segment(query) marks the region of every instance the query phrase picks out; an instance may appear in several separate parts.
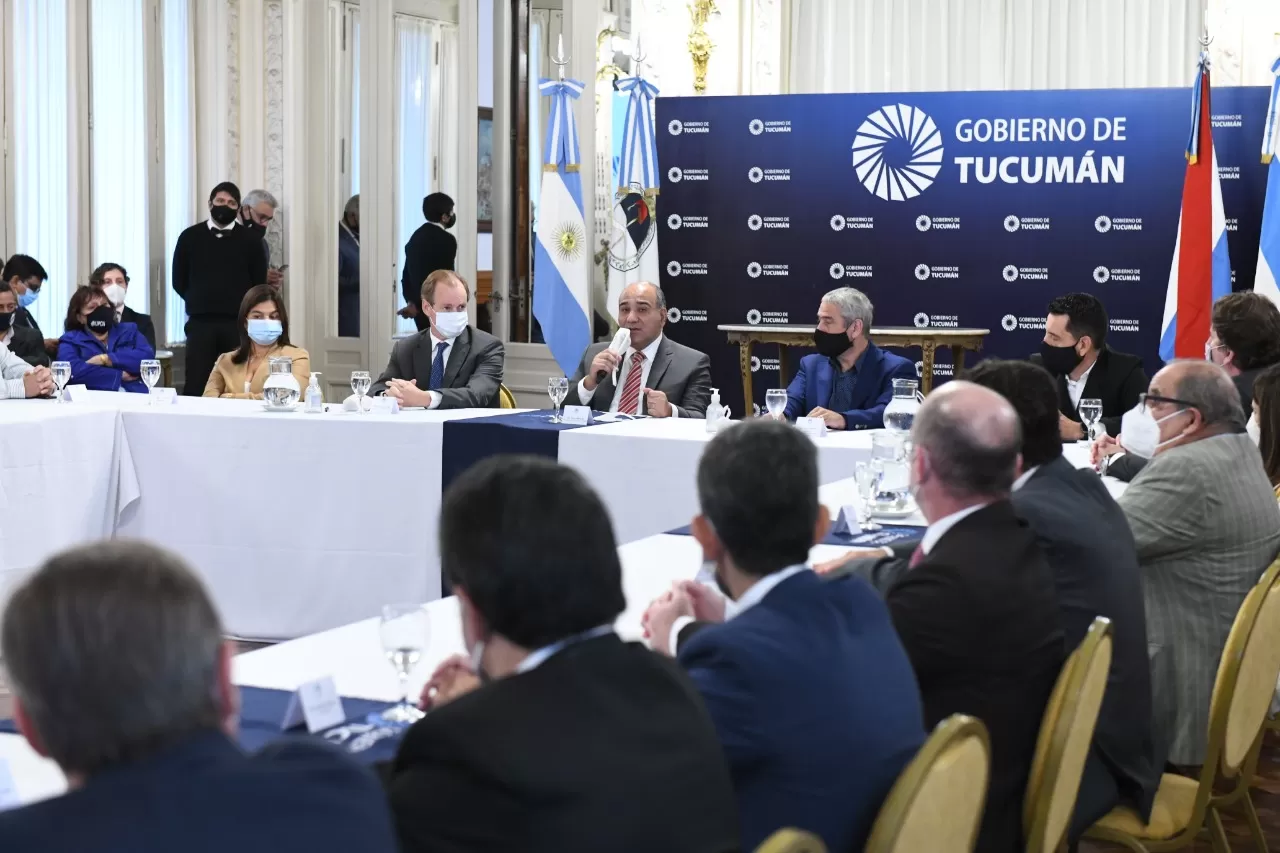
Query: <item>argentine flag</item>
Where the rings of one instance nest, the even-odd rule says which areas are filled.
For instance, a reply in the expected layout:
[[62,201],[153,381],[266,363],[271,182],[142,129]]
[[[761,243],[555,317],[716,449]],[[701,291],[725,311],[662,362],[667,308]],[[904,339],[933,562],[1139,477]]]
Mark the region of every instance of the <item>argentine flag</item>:
[[1273,83],[1264,128],[1262,151],[1262,162],[1269,164],[1267,186],[1263,210],[1259,254],[1254,286],[1254,291],[1267,297],[1280,306],[1280,286],[1277,281],[1280,277],[1280,161],[1274,157],[1280,150],[1280,57],[1270,67],[1276,79]]
[[542,79],[539,91],[552,99],[546,138],[534,253],[533,311],[554,358],[566,375],[572,375],[591,340],[589,304],[592,259],[582,199],[577,128],[570,101],[579,97],[585,86],[581,81]]
[[1213,144],[1210,120],[1210,80],[1208,54],[1201,53],[1196,81],[1193,87],[1192,127],[1186,153],[1187,161],[1180,218],[1167,291],[1159,352],[1161,359],[1167,362],[1177,358],[1202,358],[1204,345],[1209,336],[1212,305],[1219,298],[1231,292],[1231,268],[1228,253],[1226,224],[1216,154]]

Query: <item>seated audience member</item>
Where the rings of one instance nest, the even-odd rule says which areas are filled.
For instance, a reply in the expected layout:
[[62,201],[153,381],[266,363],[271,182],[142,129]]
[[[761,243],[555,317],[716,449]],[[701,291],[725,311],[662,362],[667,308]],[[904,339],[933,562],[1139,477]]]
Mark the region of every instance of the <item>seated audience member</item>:
[[238,399],[263,399],[263,387],[269,375],[270,360],[279,356],[292,359],[291,371],[303,392],[308,385],[311,371],[308,351],[290,344],[288,314],[279,289],[271,285],[263,284],[252,287],[242,300],[239,312],[240,345],[236,350],[220,355],[215,363],[202,396]]
[[43,338],[40,327],[28,309],[35,302],[48,276],[42,265],[32,257],[16,253],[6,261],[0,271],[0,279],[8,283],[17,297],[19,306],[12,324],[16,327],[32,329],[42,337],[47,354],[51,355],[56,353],[59,341],[55,338],[51,339]]
[[338,337],[359,337],[361,324],[360,305],[360,241],[359,218],[359,195],[355,194],[347,202],[339,224],[338,243]]
[[5,853],[111,851],[134,853],[276,853],[283,850],[390,853],[397,849],[385,800],[373,775],[316,739],[288,739],[249,756],[235,745],[239,696],[231,680],[232,645],[226,642],[211,600],[195,575],[175,556],[142,542],[103,541],[54,556],[12,593],[0,624],[0,646],[13,690],[17,724],[34,750],[56,762],[67,777],[67,794],[0,814],[0,836]]
[[83,384],[91,390],[147,393],[148,388],[140,378],[140,361],[154,358],[154,350],[133,324],[116,322],[114,309],[100,287],[82,286],[71,297],[64,326],[65,332],[59,343],[58,360],[69,362],[71,367],[70,385]]
[[1125,416],[1123,435],[1130,450],[1151,460],[1119,498],[1135,540],[1143,579],[1149,643],[1171,649],[1173,683],[1163,683],[1158,671],[1153,679],[1154,706],[1169,715],[1170,761],[1177,765],[1203,764],[1211,693],[1225,640],[1244,597],[1280,549],[1280,512],[1258,450],[1247,434],[1236,387],[1222,367],[1202,361],[1174,361],[1156,374],[1139,408]]
[[134,324],[155,350],[156,340],[154,324],[150,315],[137,312],[125,304],[130,279],[122,266],[114,263],[105,263],[100,265],[91,273],[89,284],[101,287],[115,309],[117,321]]
[[917,502],[929,525],[910,561],[910,569],[889,590],[885,598],[895,625],[913,665],[924,702],[926,726],[931,727],[954,712],[981,718],[989,731],[992,749],[991,777],[976,850],[986,853],[1023,850],[1022,815],[1024,794],[1044,709],[1065,658],[1061,616],[1054,592],[1054,577],[1029,525],[1018,517],[1009,499],[1019,461],[1021,434],[1017,413],[999,393],[956,380],[932,392],[918,410],[912,432],[914,447],[910,476]]
[[[884,798],[923,740],[923,714],[915,676],[883,602],[863,580],[851,577],[827,584],[806,565],[810,547],[824,535],[830,519],[818,500],[817,454],[812,441],[786,424],[755,420],[722,432],[709,444],[698,467],[697,484],[701,513],[691,525],[707,564],[713,564],[716,582],[732,603],[701,584],[685,583],[650,607],[645,620],[655,649],[675,654],[702,694],[728,758],[736,792],[744,850],[753,850],[780,827],[796,827],[816,833],[832,851],[861,851]],[[689,624],[696,614],[712,623]]]
[[6,281],[0,280],[0,343],[8,347],[11,352],[33,366],[50,366],[51,360],[45,349],[43,339],[38,331],[15,323],[18,317],[18,298],[11,285]]
[[[621,356],[611,351],[607,342],[589,346],[572,379],[565,404],[591,406],[596,410],[663,417],[704,417],[710,400],[711,378],[709,356],[664,337],[663,330],[667,320],[666,300],[660,286],[649,282],[634,282],[620,293],[618,308],[618,326],[631,332],[628,350]],[[614,380],[614,370],[618,370],[616,386]]]
[[1060,434],[1063,442],[1087,438],[1078,410],[1080,399],[1099,399],[1103,402],[1101,424],[1112,437],[1119,433],[1121,417],[1136,404],[1138,397],[1146,388],[1147,378],[1140,357],[1114,351],[1105,344],[1109,322],[1105,307],[1097,297],[1087,293],[1070,293],[1050,301],[1041,351],[1030,359],[1045,368],[1055,377],[1060,411]]
[[1280,500],[1280,365],[1273,365],[1259,373],[1253,385],[1252,413],[1247,429],[1250,436],[1258,445],[1263,459],[1264,469],[1271,484],[1275,489],[1277,496]]
[[[498,456],[481,461],[452,483],[444,496],[439,525],[441,566],[457,596],[467,657],[457,657],[440,666],[425,688],[422,701],[431,711],[407,731],[389,774],[389,795],[404,853],[608,851],[612,853],[726,853],[739,850],[732,789],[721,746],[694,687],[676,665],[636,643],[622,642],[611,626],[625,607],[620,565],[610,519],[600,499],[576,472],[541,458]],[[575,519],[574,548],[564,549],[564,519]]]
[[10,351],[4,344],[0,342],[0,399],[19,399],[49,396],[56,389],[48,366],[34,367]]
[[831,430],[883,428],[883,411],[893,396],[893,379],[919,380],[914,365],[906,359],[882,350],[868,339],[873,317],[873,305],[863,293],[851,287],[842,287],[826,293],[821,300],[814,338],[818,352],[802,358],[796,375],[787,389],[788,400],[784,414],[789,421],[802,416],[821,417]]
[[430,325],[418,333],[395,344],[387,367],[370,388],[369,395],[383,394],[400,399],[400,405],[432,409],[495,408],[500,407],[499,392],[504,370],[504,346],[495,336],[468,325],[469,285],[453,270],[437,270],[429,275],[421,286],[421,308]]

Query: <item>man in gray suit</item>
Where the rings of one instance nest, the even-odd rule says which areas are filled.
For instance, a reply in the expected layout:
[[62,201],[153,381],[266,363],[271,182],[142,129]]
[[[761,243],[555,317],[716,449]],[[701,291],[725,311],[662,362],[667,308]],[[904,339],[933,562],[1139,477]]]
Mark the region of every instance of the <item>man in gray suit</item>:
[[1135,540],[1143,580],[1149,642],[1171,650],[1172,666],[1153,672],[1154,708],[1170,717],[1160,729],[1170,734],[1169,761],[1180,766],[1203,764],[1210,700],[1220,656],[1233,622],[1245,596],[1280,550],[1280,512],[1257,447],[1247,435],[1239,395],[1230,377],[1220,366],[1204,361],[1174,361],[1156,374],[1139,409],[1145,409],[1140,423],[1126,424],[1126,445],[1151,459],[1119,498]]
[[[709,403],[711,382],[708,356],[665,338],[662,331],[668,317],[665,296],[657,284],[637,281],[627,286],[620,295],[618,325],[631,333],[630,345],[622,356],[612,352],[606,343],[595,344],[588,348],[577,371],[571,379],[565,405],[585,405],[597,410],[663,417],[704,417]],[[613,380],[614,369],[619,369],[617,384]]]
[[453,270],[437,270],[427,277],[421,288],[421,309],[430,321],[430,327],[396,343],[386,369],[369,390],[372,397],[382,393],[399,399],[402,406],[416,406],[432,409],[450,409],[500,406],[499,392],[504,370],[504,347],[497,338],[468,325],[469,285]]

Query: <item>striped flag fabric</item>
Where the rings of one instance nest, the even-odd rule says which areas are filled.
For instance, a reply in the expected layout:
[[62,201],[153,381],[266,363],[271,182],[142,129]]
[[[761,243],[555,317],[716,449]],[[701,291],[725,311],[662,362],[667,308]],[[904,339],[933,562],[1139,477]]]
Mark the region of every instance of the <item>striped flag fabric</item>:
[[611,317],[616,317],[621,292],[629,284],[639,281],[658,282],[659,270],[657,236],[656,201],[659,190],[659,179],[652,103],[660,90],[639,75],[618,80],[615,88],[628,94],[620,151],[618,185],[613,212],[608,261],[607,309]]
[[1276,78],[1273,82],[1265,121],[1262,148],[1262,162],[1268,164],[1268,178],[1263,210],[1259,254],[1253,291],[1263,294],[1280,306],[1280,238],[1280,160],[1276,156],[1280,151],[1280,57],[1270,67]]
[[1179,223],[1166,297],[1159,351],[1160,357],[1166,362],[1176,358],[1202,358],[1204,345],[1209,336],[1212,305],[1219,298],[1231,292],[1231,268],[1228,252],[1226,222],[1210,119],[1211,90],[1208,53],[1201,52],[1193,91],[1192,125],[1186,152],[1187,162]]
[[578,134],[571,101],[579,97],[585,87],[581,81],[570,79],[542,79],[539,84],[542,95],[551,98],[550,118],[547,127],[534,252],[533,311],[553,356],[565,375],[572,375],[591,340],[590,301],[592,257],[582,199]]

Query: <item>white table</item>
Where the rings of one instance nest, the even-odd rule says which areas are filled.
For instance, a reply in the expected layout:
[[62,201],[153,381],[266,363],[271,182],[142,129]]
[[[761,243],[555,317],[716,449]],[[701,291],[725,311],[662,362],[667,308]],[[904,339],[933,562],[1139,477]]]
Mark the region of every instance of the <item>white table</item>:
[[[1063,447],[1064,458],[1077,468],[1086,469],[1094,469],[1090,459],[1090,445],[1076,442],[1064,442]],[[1128,487],[1128,483],[1111,476],[1103,476],[1102,479],[1109,492],[1113,497],[1118,499]]]
[[[341,695],[391,701],[398,699],[398,678],[381,653],[377,619],[369,619],[235,657],[233,677],[237,684],[293,691],[305,681],[332,674]],[[614,624],[624,639],[638,640],[642,633],[640,619],[646,607],[676,581],[694,578],[701,563],[701,548],[691,536],[656,535],[619,548],[627,607]],[[22,737],[0,734],[0,759],[8,762],[24,803],[56,795],[65,790],[65,780],[55,764],[37,757]],[[457,599],[451,596],[425,605],[430,614],[431,634],[422,659],[409,681],[415,696],[437,665],[450,655],[464,652]],[[820,545],[810,551],[812,563],[832,559],[845,552],[844,548]]]
[[[578,470],[603,499],[610,512],[618,542],[625,543],[687,525],[698,511],[696,476],[698,463],[712,435],[708,434],[703,420],[650,418],[565,431],[560,434],[559,461]],[[872,431],[833,431],[817,441],[820,483],[826,483],[852,476],[855,462],[870,459]]]

